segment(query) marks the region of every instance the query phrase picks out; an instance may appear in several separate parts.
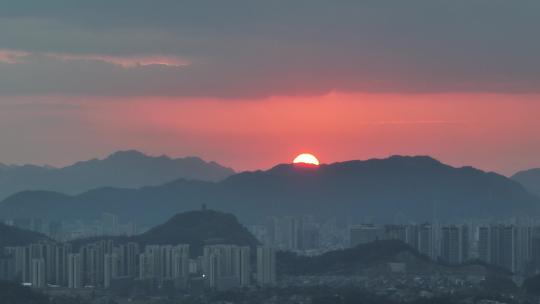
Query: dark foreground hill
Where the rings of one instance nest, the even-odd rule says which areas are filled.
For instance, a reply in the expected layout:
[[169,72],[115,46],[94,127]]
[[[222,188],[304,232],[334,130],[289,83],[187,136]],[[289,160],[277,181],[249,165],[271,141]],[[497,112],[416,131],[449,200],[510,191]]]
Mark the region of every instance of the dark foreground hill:
[[409,220],[431,220],[435,217],[447,220],[470,218],[506,218],[512,216],[540,214],[540,200],[528,192],[517,182],[497,174],[484,172],[470,167],[457,168],[449,166],[429,157],[420,156],[414,157],[395,156],[385,159],[375,159],[364,161],[352,161],[323,165],[317,168],[280,165],[266,171],[247,172],[234,175],[220,182],[208,182],[181,180],[159,186],[142,188],[137,190],[106,188],[97,189],[75,196],[69,196],[46,192],[22,192],[12,196],[0,203],[0,216],[7,218],[30,217],[44,217],[57,219],[76,218],[91,219],[100,217],[103,211],[120,215],[121,220],[134,219],[142,224],[153,225],[162,222],[177,212],[196,209],[205,203],[210,208],[234,213],[244,222],[261,222],[266,216],[307,214],[325,216],[352,217],[370,217],[377,221],[391,222],[396,216]]
[[214,162],[206,162],[196,157],[190,157],[173,159],[166,156],[152,157],[137,151],[120,151],[113,154],[104,159],[96,159],[79,162],[69,166],[61,168],[44,167],[31,165],[17,166],[0,165],[0,200],[14,193],[26,190],[39,190],[56,191],[69,194],[75,194],[101,187],[112,187],[135,188],[152,185],[157,185],[172,181],[180,178],[213,181],[221,180],[233,174],[234,170],[222,166]]
[[0,248],[8,246],[21,246],[26,245],[48,239],[45,235],[35,232],[21,229],[14,227],[5,225],[0,223]]
[[14,282],[0,280],[0,303],[7,304],[52,304],[48,296],[44,294],[32,289],[28,287],[23,287],[21,284]]
[[[510,275],[511,273],[503,269],[477,262],[470,262],[460,265],[447,265],[436,262],[418,252],[408,245],[398,240],[381,240],[360,245],[353,248],[333,251],[314,257],[301,256],[288,252],[278,252],[278,270],[280,274],[285,275],[374,275],[388,273],[395,271],[416,274],[431,274],[435,273],[446,274],[474,274],[486,276],[497,275]],[[402,264],[392,271],[390,264]]]
[[191,253],[195,256],[202,255],[202,247],[206,244],[231,244],[254,247],[259,244],[255,237],[242,225],[238,221],[234,215],[227,213],[211,210],[201,210],[197,211],[191,211],[177,214],[163,224],[157,226],[142,234],[130,237],[106,237],[76,240],[72,243],[77,247],[82,244],[93,242],[106,239],[112,239],[119,243],[135,242],[143,245],[166,245],[189,244]]
[[540,198],[540,168],[537,168],[518,172],[511,177],[514,180],[518,182],[524,186],[528,191],[534,194]]
[[217,211],[209,210],[183,212],[174,216],[164,224],[157,226],[142,234],[132,238],[132,240],[141,244],[189,244],[193,252],[198,253],[202,253],[202,247],[206,244],[231,244],[255,247],[258,243],[257,239],[242,225],[238,221],[234,215]]
[[528,293],[533,294],[537,296],[540,296],[540,274],[536,274],[526,279],[523,283],[523,289]]

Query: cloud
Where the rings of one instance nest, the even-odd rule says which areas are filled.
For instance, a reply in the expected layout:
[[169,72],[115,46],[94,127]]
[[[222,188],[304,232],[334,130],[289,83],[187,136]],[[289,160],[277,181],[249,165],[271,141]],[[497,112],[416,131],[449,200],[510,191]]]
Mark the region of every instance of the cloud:
[[62,0],[22,0],[18,1],[0,0],[0,49],[17,50],[18,54],[0,53],[0,93],[6,95],[50,94],[121,95],[159,95],[184,97],[255,98],[283,95],[323,95],[329,92],[409,93],[480,92],[505,93],[538,93],[540,89],[540,63],[537,59],[540,47],[536,32],[540,25],[540,1],[467,0],[443,1],[421,0],[399,1],[235,1],[175,1],[169,0],[91,1],[77,2]]
[[59,59],[66,62],[75,61],[98,61],[108,63],[126,68],[140,67],[143,66],[159,65],[171,67],[180,67],[189,65],[189,61],[185,59],[175,56],[146,55],[136,56],[133,55],[127,56],[95,55],[91,54],[79,55],[81,54],[56,54],[53,53],[45,55]]
[[29,53],[28,52],[20,51],[4,50],[0,49],[0,63],[13,64],[19,63],[23,61],[25,57],[29,55]]

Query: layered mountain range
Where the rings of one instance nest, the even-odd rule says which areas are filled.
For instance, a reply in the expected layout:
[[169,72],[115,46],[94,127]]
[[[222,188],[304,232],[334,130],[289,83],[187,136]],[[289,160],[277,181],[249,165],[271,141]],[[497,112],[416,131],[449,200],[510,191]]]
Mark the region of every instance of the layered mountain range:
[[213,162],[207,162],[197,157],[173,158],[164,155],[156,157],[146,155],[134,150],[116,152],[105,158],[78,162],[72,165],[61,168],[56,168],[48,166],[24,165],[0,165],[0,199],[24,190],[38,190],[55,191],[67,194],[75,194],[101,187],[138,188],[144,186],[158,185],[181,178],[210,181],[219,181],[233,174],[233,170]]
[[451,220],[467,218],[507,218],[511,216],[536,215],[540,214],[540,200],[515,181],[495,173],[486,172],[470,167],[453,168],[427,156],[394,156],[389,158],[341,162],[314,167],[283,164],[268,170],[235,174],[216,182],[180,179],[162,185],[142,187],[138,189],[100,188],[75,195],[70,195],[48,191],[26,191],[15,194],[0,202],[0,218],[18,218],[39,217],[51,219],[96,219],[104,212],[117,214],[121,220],[135,220],[139,223],[152,226],[164,221],[177,212],[198,209],[204,204],[213,209],[234,213],[244,222],[261,223],[266,216],[297,215],[311,215],[347,217],[369,217],[376,221],[392,222],[395,218],[420,221],[438,219]]

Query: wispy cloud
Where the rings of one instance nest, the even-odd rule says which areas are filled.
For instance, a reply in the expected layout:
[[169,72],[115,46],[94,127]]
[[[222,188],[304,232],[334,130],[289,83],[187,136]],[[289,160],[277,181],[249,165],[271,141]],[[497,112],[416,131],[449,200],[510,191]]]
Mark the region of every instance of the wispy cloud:
[[14,64],[19,63],[24,61],[24,57],[28,56],[30,53],[23,51],[10,50],[4,49],[0,49],[0,63]]
[[39,56],[48,57],[67,62],[74,61],[95,61],[107,63],[126,68],[130,68],[144,66],[156,65],[174,67],[180,67],[189,65],[190,63],[187,59],[179,56],[157,55],[134,55],[118,56],[99,54],[78,54],[62,53],[40,52],[30,52],[18,50],[0,49],[0,63],[14,64],[25,63],[28,56]]
[[181,1],[159,0],[78,1],[77,5],[66,5],[66,0],[0,0],[0,48],[29,51],[30,55],[4,52],[0,62],[4,65],[1,71],[0,95],[66,94],[79,95],[116,96],[127,95],[236,98],[265,98],[273,96],[322,96],[330,92],[410,94],[453,93],[536,94],[540,92],[540,40],[536,39],[540,21],[540,1],[509,1],[477,0],[434,1],[426,0],[392,1],[302,1],[213,1],[211,6],[207,1]]
[[67,54],[49,53],[46,55],[65,61],[100,61],[120,66],[125,68],[129,68],[141,66],[158,65],[176,67],[188,66],[190,63],[187,59],[176,56],[154,55],[124,56],[96,55],[98,54]]

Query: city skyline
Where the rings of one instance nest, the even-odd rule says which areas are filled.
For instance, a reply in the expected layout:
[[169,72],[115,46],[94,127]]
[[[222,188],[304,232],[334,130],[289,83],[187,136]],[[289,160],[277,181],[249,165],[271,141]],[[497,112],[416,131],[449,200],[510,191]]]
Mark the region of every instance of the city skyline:
[[357,303],[382,304],[527,304],[540,303],[540,38],[540,0],[397,0],[0,0],[0,302],[8,304],[225,304],[334,304]]

